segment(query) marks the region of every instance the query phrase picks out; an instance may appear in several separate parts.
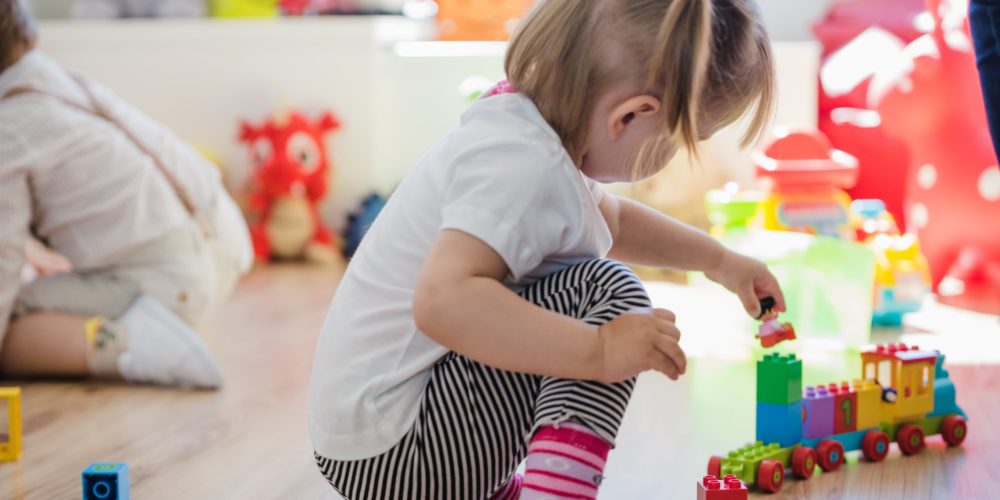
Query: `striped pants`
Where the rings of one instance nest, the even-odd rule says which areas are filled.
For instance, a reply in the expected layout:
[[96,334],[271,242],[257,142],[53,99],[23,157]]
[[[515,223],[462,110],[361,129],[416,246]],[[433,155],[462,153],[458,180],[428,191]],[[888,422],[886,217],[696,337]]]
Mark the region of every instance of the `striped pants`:
[[[324,476],[340,494],[351,500],[376,499],[485,499],[505,485],[525,457],[530,439],[539,427],[577,419],[613,444],[636,380],[612,384],[538,376],[500,370],[479,363],[456,353],[449,353],[434,366],[414,425],[395,447],[377,457],[352,461],[336,461],[316,454],[315,459]],[[520,293],[523,298],[546,309],[577,318],[594,325],[600,325],[630,309],[651,306],[647,294],[636,276],[621,264],[607,260],[592,260],[570,267],[538,281]]]

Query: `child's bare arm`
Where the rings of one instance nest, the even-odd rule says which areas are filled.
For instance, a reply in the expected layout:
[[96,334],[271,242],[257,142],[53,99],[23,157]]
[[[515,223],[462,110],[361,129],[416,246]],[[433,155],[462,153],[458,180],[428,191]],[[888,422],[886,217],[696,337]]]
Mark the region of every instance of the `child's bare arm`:
[[684,372],[684,354],[677,345],[679,333],[673,323],[673,314],[663,310],[624,315],[598,329],[583,322],[536,306],[513,293],[500,283],[509,270],[501,257],[482,241],[461,231],[445,230],[439,234],[426,260],[416,287],[413,308],[417,326],[428,336],[448,348],[482,363],[504,370],[566,378],[617,382],[648,369],[655,369],[675,378]]
[[601,209],[614,235],[614,245],[610,253],[610,257],[627,262],[642,265],[673,268],[688,271],[703,271],[711,279],[723,285],[739,296],[748,314],[757,318],[760,312],[759,298],[770,296],[776,300],[776,311],[785,311],[785,304],[779,284],[764,264],[756,260],[728,250],[716,240],[704,232],[675,220],[638,202],[607,194],[602,200]]
[[608,194],[602,198],[601,207],[606,219],[610,217],[609,225],[615,240],[609,256],[622,261],[642,265],[671,268],[688,271],[705,271],[717,266],[726,250],[720,243],[702,231],[675,220],[655,210],[635,201]]

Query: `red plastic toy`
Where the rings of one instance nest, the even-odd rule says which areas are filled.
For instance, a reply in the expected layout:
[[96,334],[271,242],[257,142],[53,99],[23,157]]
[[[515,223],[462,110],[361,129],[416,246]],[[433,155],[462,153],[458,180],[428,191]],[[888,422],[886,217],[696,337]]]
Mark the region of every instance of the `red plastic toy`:
[[250,147],[255,170],[252,177],[252,188],[249,198],[252,209],[260,215],[250,229],[257,259],[266,260],[275,257],[284,259],[305,258],[312,261],[329,262],[336,259],[331,232],[324,227],[320,218],[318,208],[328,189],[327,182],[330,168],[324,138],[330,132],[339,128],[339,121],[329,112],[325,113],[315,122],[294,111],[280,114],[261,125],[255,126],[245,122],[241,126],[240,139]]
[[781,323],[775,320],[762,323],[759,328],[758,337],[763,348],[770,348],[783,341],[788,340],[792,340],[797,339],[794,328],[790,323]]
[[[874,74],[885,64],[880,56],[887,51],[900,51],[904,46],[922,35],[919,19],[927,19],[923,0],[834,0],[823,19],[812,28],[822,47],[822,68],[819,89],[819,128],[829,139],[833,146],[856,157],[859,164],[858,183],[846,191],[854,199],[881,199],[888,210],[901,225],[905,224],[904,199],[904,185],[898,181],[906,176],[909,163],[909,152],[904,142],[888,135],[868,99],[868,89]],[[839,88],[846,83],[854,83],[852,88]],[[868,31],[871,27],[881,29],[878,33]]]
[[696,484],[698,500],[746,500],[749,492],[745,484],[734,475],[730,474],[720,478],[714,475],[708,475]]
[[[907,229],[917,233],[928,261],[935,290],[945,294],[997,296],[1000,284],[1000,232],[987,227],[990,221],[1000,220],[1000,177],[990,139],[967,21],[966,1],[928,0],[927,5],[935,22],[933,32],[909,44],[895,67],[888,67],[876,74],[871,88],[886,131],[905,141],[912,155],[906,182]],[[969,278],[951,290],[946,290],[941,281],[951,269]],[[1000,309],[1000,301],[985,299],[982,304],[966,304],[970,307]],[[970,248],[978,256],[966,265],[958,263],[960,255],[969,255]]]

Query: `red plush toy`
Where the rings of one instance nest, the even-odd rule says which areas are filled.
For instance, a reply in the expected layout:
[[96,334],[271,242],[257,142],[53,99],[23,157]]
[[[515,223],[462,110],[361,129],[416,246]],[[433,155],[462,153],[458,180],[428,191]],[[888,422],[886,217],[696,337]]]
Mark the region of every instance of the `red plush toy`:
[[320,263],[336,263],[339,259],[331,232],[323,226],[318,208],[327,191],[327,182],[330,168],[324,138],[326,134],[339,128],[339,122],[330,112],[324,113],[317,121],[312,121],[294,111],[277,114],[259,127],[245,122],[241,124],[240,139],[250,147],[254,168],[249,203],[259,218],[252,224],[251,233],[257,260],[266,260],[274,257],[284,259],[304,258]]

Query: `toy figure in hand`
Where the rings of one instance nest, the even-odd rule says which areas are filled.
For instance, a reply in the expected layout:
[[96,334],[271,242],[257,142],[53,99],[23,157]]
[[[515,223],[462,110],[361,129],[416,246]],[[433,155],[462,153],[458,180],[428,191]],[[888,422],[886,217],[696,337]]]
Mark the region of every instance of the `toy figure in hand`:
[[778,313],[774,309],[777,301],[772,297],[765,297],[760,299],[761,313],[758,319],[764,322],[759,326],[759,332],[757,336],[763,348],[770,348],[783,341],[796,339],[795,331],[792,325],[786,322],[782,323],[777,320]]
[[257,260],[304,258],[308,261],[332,265],[340,261],[331,232],[322,225],[318,208],[327,190],[327,179],[330,168],[323,137],[341,125],[331,113],[324,113],[318,121],[313,121],[296,112],[278,113],[274,118],[257,127],[245,122],[241,126],[240,139],[249,145],[255,168],[249,202],[259,219],[250,228]]

